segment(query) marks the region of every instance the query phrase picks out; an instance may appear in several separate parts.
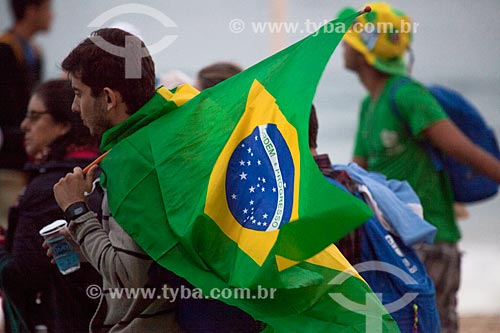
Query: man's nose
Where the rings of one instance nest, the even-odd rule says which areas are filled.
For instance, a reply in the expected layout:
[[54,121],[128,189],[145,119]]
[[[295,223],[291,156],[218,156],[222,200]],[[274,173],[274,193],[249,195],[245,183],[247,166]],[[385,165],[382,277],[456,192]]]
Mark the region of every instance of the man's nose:
[[71,107],[72,112],[76,113],[80,113],[80,111],[79,104],[75,101],[77,100],[74,100]]

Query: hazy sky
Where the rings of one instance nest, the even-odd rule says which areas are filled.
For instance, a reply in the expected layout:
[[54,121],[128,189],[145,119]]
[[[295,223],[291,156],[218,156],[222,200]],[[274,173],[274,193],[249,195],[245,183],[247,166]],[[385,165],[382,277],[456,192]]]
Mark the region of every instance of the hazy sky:
[[[334,18],[340,9],[348,5],[358,8],[364,7],[365,1],[285,0],[229,1],[218,0],[200,1],[188,0],[178,1],[150,0],[134,2],[143,4],[158,10],[172,20],[176,27],[166,27],[154,18],[141,14],[122,14],[102,23],[107,25],[117,21],[128,21],[135,25],[148,45],[154,44],[166,35],[174,35],[178,38],[168,47],[154,56],[159,73],[170,69],[179,68],[193,72],[210,62],[228,58],[248,67],[271,53],[273,40],[283,40],[286,45],[306,36],[306,22],[318,24]],[[414,74],[422,77],[435,76],[464,75],[487,79],[500,78],[500,35],[498,31],[498,16],[500,12],[500,0],[479,0],[407,1],[390,2],[411,16],[418,25],[414,37],[414,47],[417,58]],[[135,3],[130,1],[105,1],[53,0],[55,22],[50,32],[38,38],[46,56],[46,72],[50,77],[56,74],[57,66],[68,52],[94,29],[87,25],[105,12],[119,5]],[[268,22],[273,18],[298,25],[297,32],[280,35],[276,33],[252,31],[255,24]],[[10,23],[8,0],[0,0],[0,29],[5,29]],[[246,27],[240,34],[230,31],[230,22],[241,21]],[[273,4],[281,9],[278,15],[272,15]]]

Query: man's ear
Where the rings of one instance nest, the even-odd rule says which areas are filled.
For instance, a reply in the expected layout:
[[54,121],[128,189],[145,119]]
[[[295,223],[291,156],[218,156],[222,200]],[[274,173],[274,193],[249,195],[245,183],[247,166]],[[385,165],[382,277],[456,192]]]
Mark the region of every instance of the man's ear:
[[122,97],[121,99],[121,94],[117,91],[107,87],[106,86],[103,90],[106,100],[106,107],[107,111],[110,111],[116,108],[119,103],[121,103]]

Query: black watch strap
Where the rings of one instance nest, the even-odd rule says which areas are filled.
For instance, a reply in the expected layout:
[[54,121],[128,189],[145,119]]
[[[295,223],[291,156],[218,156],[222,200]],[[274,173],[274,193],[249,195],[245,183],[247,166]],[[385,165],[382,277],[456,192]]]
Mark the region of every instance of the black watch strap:
[[84,201],[79,201],[81,202],[76,202],[72,204],[66,209],[64,213],[67,221],[69,221],[74,220],[88,212],[89,212],[89,209],[87,205]]

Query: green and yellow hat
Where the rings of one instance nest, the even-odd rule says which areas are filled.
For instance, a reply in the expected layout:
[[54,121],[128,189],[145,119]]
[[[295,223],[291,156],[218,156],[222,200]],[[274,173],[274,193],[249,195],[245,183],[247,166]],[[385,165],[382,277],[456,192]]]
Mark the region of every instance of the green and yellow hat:
[[[406,75],[406,66],[404,60],[404,53],[409,48],[412,38],[412,23],[410,18],[400,11],[392,7],[386,3],[376,3],[366,5],[371,8],[371,11],[358,17],[342,39],[348,44],[363,55],[367,62],[379,71],[393,75]],[[339,16],[343,16],[352,14],[356,12],[353,8],[347,8],[342,10]]]

